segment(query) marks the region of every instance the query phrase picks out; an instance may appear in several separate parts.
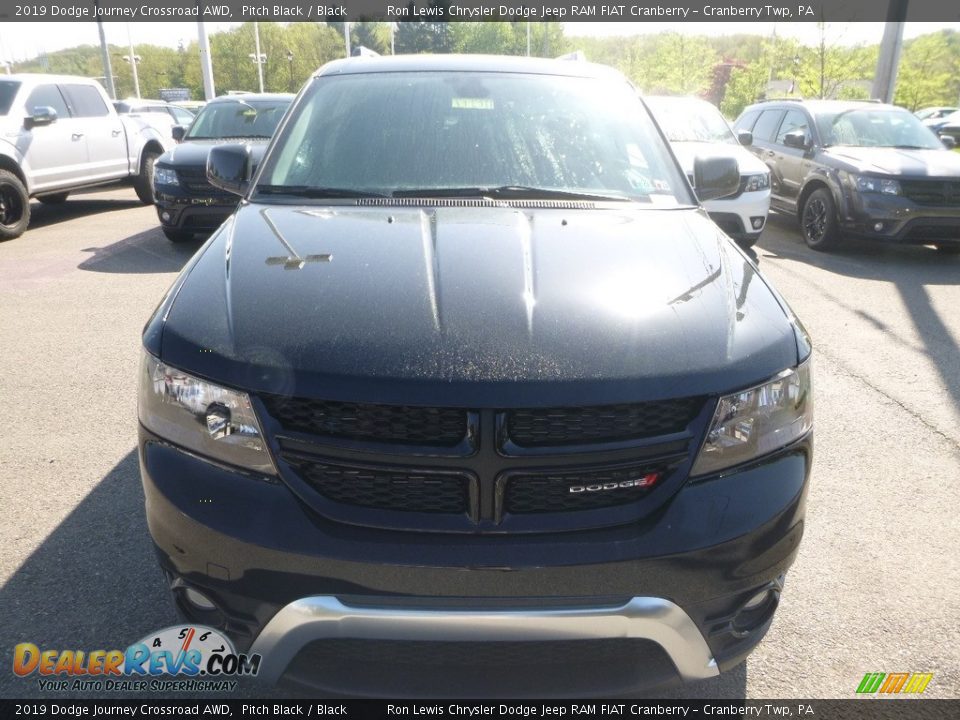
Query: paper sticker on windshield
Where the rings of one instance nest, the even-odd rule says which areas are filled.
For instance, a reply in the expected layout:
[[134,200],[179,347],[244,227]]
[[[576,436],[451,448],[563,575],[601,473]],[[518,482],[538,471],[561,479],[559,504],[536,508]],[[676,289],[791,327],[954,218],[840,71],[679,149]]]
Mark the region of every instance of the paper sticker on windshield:
[[490,110],[494,109],[494,103],[492,99],[486,98],[452,98],[452,108],[459,109],[471,109]]

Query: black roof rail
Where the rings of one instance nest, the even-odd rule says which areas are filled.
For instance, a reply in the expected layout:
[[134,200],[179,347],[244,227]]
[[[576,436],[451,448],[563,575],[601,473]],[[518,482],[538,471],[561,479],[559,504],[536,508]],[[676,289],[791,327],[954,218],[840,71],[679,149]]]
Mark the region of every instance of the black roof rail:
[[770,97],[758,100],[757,103],[772,102],[803,102],[807,99],[803,98],[793,97]]

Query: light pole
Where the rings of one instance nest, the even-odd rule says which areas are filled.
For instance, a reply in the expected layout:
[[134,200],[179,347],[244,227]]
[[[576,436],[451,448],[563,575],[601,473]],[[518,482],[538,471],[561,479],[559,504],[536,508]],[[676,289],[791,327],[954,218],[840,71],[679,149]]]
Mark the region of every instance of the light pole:
[[255,50],[255,54],[251,54],[249,55],[257,65],[259,89],[260,94],[264,92],[264,87],[262,66],[265,61],[267,56],[260,51],[259,22],[254,22]]
[[286,58],[288,62],[289,72],[290,77],[289,86],[289,92],[294,92],[293,61],[295,56],[292,50],[288,49],[286,53]]
[[793,80],[791,92],[796,94],[797,90],[797,81],[801,59],[800,58],[799,53],[796,53],[793,59]]
[[127,27],[129,55],[123,57],[131,65],[135,94],[139,100],[141,96],[137,65],[140,61],[141,57],[135,54],[130,28],[130,24],[128,21]]
[[211,62],[209,42],[204,21],[198,21],[198,38],[201,66],[204,88],[205,101],[212,100],[215,96],[215,88]]

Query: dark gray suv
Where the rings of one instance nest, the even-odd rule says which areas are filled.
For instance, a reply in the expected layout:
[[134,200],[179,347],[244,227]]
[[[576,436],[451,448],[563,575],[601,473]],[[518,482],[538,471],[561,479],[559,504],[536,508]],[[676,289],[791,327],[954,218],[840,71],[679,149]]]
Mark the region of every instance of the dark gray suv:
[[797,214],[805,241],[812,249],[831,250],[846,236],[914,244],[932,244],[947,253],[960,253],[960,154],[949,151],[942,140],[906,109],[870,102],[785,100],[764,102],[748,107],[735,122],[735,129],[753,132],[752,151],[765,161],[771,172],[771,209]]

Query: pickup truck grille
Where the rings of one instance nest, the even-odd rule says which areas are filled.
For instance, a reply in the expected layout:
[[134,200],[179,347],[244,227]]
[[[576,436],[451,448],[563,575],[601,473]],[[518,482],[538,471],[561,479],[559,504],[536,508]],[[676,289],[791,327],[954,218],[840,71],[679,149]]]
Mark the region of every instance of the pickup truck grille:
[[281,476],[316,512],[335,521],[392,529],[445,532],[562,532],[635,522],[656,510],[684,481],[715,404],[702,397],[603,406],[494,410],[479,410],[338,402],[260,394],[256,404],[278,456]]
[[901,190],[903,196],[920,205],[928,206],[953,207],[960,207],[960,181],[918,180],[900,180]]

